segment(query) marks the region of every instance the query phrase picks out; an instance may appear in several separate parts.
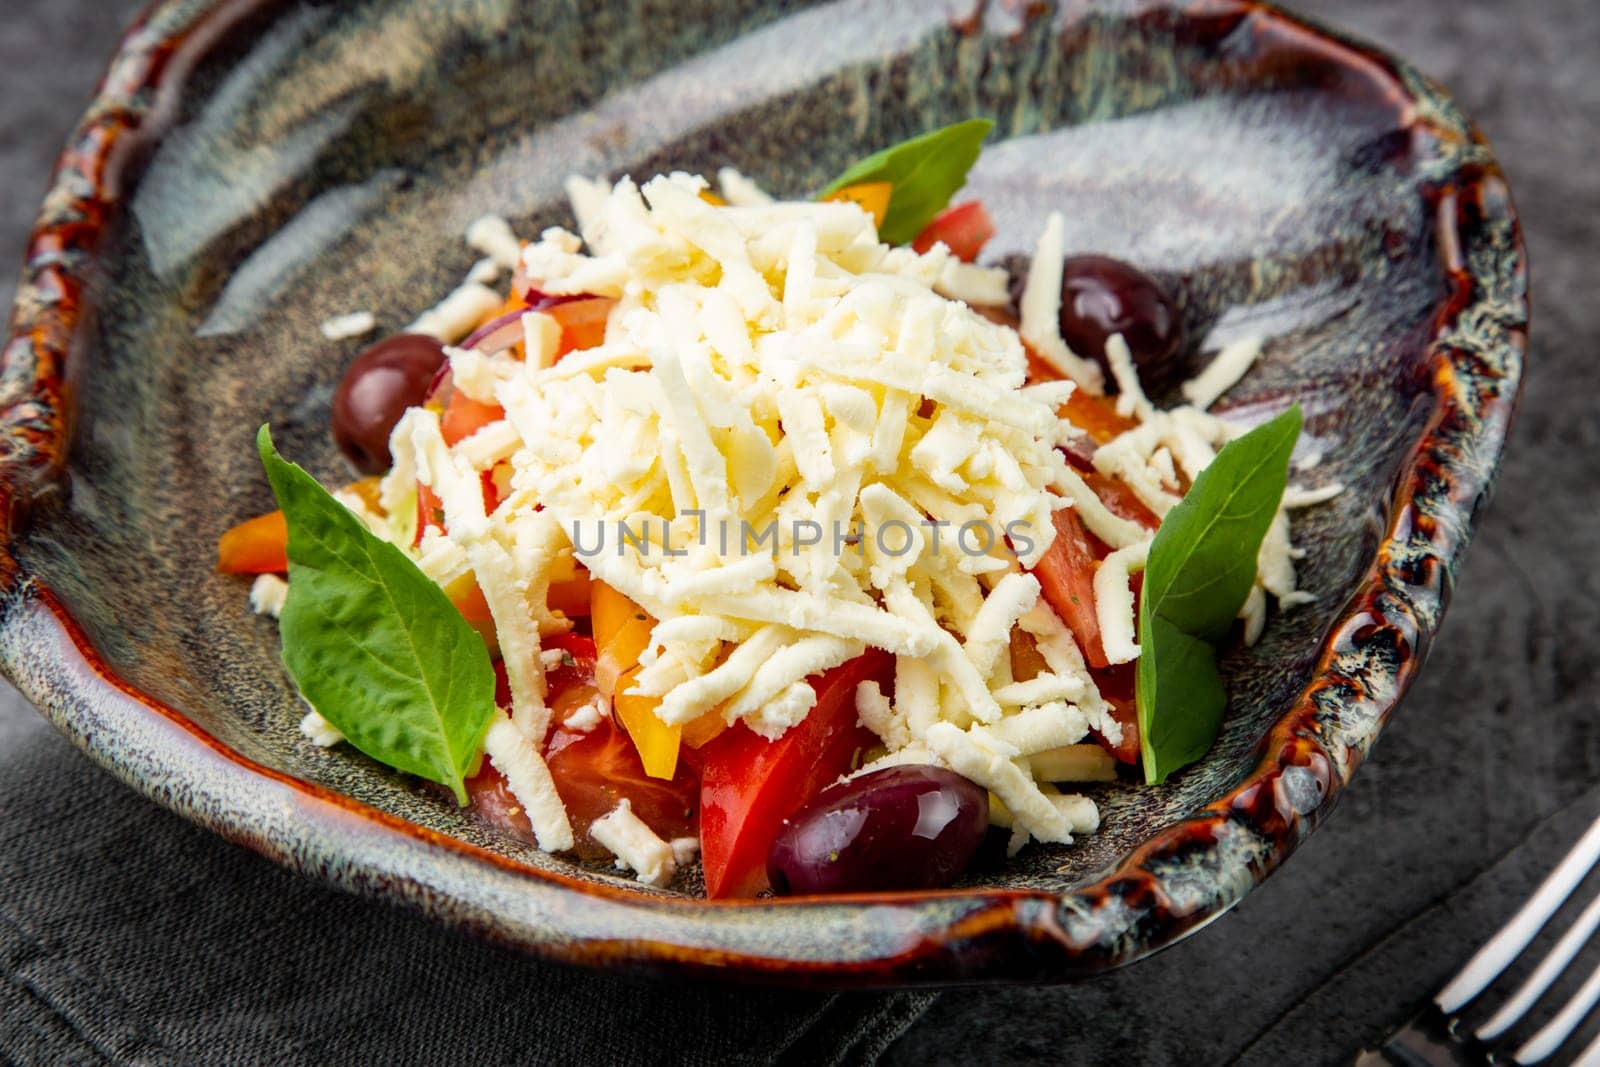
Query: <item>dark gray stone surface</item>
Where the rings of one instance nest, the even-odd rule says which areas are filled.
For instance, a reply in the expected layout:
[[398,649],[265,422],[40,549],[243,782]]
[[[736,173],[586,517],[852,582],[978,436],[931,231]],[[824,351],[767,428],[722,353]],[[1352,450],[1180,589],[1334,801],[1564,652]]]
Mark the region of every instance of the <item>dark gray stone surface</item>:
[[[1504,915],[1600,807],[1600,702],[1595,689],[1600,601],[1591,557],[1600,540],[1600,418],[1581,368],[1600,344],[1600,183],[1590,158],[1600,139],[1600,9],[1586,0],[1389,2],[1385,0],[1316,0],[1299,6],[1407,55],[1450,87],[1484,126],[1505,164],[1528,230],[1535,323],[1526,395],[1496,501],[1474,545],[1431,662],[1332,820],[1266,885],[1215,926],[1153,960],[1096,982],[1064,988],[961,991],[945,994],[888,1054],[891,1063],[1052,1060],[1211,1063],[1337,1062],[1417,1009]],[[0,24],[0,259],[16,256],[64,132],[80,110],[121,22],[141,5],[131,0],[10,0]],[[472,960],[470,948],[362,902],[313,889],[159,811],[142,812],[136,825],[191,863],[270,893],[296,892],[295,908],[338,908],[359,931],[402,925],[420,951]],[[128,1004],[175,1026],[220,1010],[236,1011],[257,984],[272,989],[319,974],[318,952],[336,969],[350,946],[292,945],[293,908],[266,915],[285,924],[285,975],[262,976],[211,969],[223,985],[201,992],[169,977],[126,991]],[[198,890],[161,905],[190,915],[207,942],[190,951],[144,949],[152,971],[193,965],[268,934],[214,913]],[[0,694],[0,752],[35,751],[82,785],[97,774],[8,690]],[[19,899],[41,890],[28,863],[0,865],[0,897]],[[350,1018],[300,1021],[301,1051],[347,1047],[314,1033],[350,1026]],[[632,999],[669,995],[646,987],[585,981],[585,991]],[[97,787],[89,803],[148,807],[129,793]],[[438,988],[459,975],[441,963],[424,978]],[[485,952],[484,972],[527,965]],[[79,1038],[64,1021],[54,1035],[70,1050]],[[100,936],[110,947],[99,967],[118,959],[113,928]],[[50,810],[68,831],[82,813]],[[0,283],[0,307],[10,304],[10,268]]]

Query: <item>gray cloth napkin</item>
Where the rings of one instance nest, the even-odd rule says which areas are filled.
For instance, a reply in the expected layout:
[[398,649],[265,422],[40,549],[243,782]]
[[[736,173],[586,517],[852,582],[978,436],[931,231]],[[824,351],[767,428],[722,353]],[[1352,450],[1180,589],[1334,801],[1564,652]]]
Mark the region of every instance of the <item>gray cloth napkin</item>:
[[31,1064],[94,1063],[142,1064],[511,1063],[614,1064],[871,1063],[923,1012],[932,994],[829,994],[619,979],[533,960],[438,927],[409,914],[323,887],[217,838],[137,796],[81,756],[7,687],[0,695],[0,1061]]

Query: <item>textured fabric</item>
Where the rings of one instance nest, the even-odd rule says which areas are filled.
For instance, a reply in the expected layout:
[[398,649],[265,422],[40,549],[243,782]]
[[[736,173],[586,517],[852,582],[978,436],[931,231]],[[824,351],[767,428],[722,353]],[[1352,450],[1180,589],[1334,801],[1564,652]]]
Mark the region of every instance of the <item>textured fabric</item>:
[[777,1061],[798,1064],[870,1062],[918,1014],[929,998],[904,994],[832,995],[620,980],[530,960],[292,875],[140,799],[87,762],[24,707],[8,708],[0,766],[0,1055],[25,1065],[70,1062],[267,1064],[505,1062],[733,1064]]

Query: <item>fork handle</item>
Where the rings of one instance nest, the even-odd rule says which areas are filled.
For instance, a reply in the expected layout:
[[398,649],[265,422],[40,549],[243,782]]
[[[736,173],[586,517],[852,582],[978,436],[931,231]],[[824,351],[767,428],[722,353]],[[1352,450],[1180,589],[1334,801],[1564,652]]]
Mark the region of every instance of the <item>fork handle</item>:
[[1396,1031],[1377,1049],[1363,1049],[1351,1060],[1351,1067],[1480,1067],[1488,1061],[1482,1046],[1470,1038],[1458,1037],[1452,1029],[1450,1021],[1435,1005],[1414,1016]]

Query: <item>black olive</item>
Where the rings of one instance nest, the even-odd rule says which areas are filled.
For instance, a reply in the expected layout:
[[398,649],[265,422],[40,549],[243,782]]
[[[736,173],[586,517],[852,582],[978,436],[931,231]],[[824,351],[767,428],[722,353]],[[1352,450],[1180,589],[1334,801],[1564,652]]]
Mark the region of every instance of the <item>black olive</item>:
[[407,408],[422,404],[435,377],[445,358],[441,341],[423,334],[399,334],[378,342],[361,353],[347,369],[334,395],[331,419],[334,442],[354,466],[365,475],[385,472],[392,464],[389,441],[392,430]]
[[924,765],[906,765],[887,768],[830,787],[784,822],[769,851],[768,874],[776,892],[806,894],[932,888],[947,885],[964,871],[984,838],[989,816],[988,791],[947,769]]

